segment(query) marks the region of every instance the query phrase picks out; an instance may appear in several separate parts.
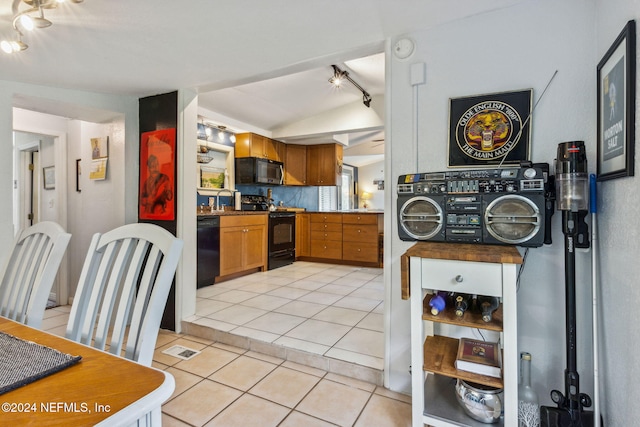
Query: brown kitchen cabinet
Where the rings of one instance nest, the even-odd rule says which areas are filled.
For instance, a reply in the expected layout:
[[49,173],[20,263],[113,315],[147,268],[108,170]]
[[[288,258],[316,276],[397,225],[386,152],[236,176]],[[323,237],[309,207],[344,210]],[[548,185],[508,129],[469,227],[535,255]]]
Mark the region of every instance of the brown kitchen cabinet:
[[296,230],[296,257],[302,260],[318,262],[326,262],[373,267],[382,267],[383,241],[383,214],[371,213],[359,213],[346,212],[342,213],[309,213],[297,215]]
[[307,185],[307,146],[294,144],[283,144],[285,147],[285,161],[284,159],[285,176],[284,181],[285,185],[299,185],[297,186]]
[[225,215],[220,217],[220,277],[257,269],[265,270],[267,265],[267,214],[263,215]]
[[371,263],[378,263],[380,256],[380,252],[379,248],[380,244],[380,236],[383,228],[382,215],[370,214],[352,214],[343,214],[343,254],[342,259],[348,261],[355,261]]
[[307,184],[319,186],[333,186],[338,185],[341,179],[343,160],[343,149],[342,145],[336,144],[320,144],[318,145],[311,145],[307,146],[307,165],[306,169],[307,175]]
[[296,258],[302,257],[306,257],[310,256],[311,252],[310,241],[311,237],[310,220],[310,214],[304,213],[296,213]]
[[264,158],[276,161],[283,161],[284,144],[280,142],[264,136],[252,133],[244,133],[240,134],[236,134],[235,153],[235,157],[239,158],[246,157],[255,157]]
[[342,260],[342,214],[320,213],[312,213],[310,218],[311,232],[311,257],[338,260]]

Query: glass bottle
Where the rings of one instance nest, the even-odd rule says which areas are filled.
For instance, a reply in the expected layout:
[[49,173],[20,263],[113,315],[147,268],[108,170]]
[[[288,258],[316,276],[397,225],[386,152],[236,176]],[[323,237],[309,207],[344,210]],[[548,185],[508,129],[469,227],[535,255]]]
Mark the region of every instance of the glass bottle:
[[466,311],[470,308],[472,297],[470,294],[456,294],[454,303],[455,311],[456,316],[462,317]]
[[499,306],[499,300],[497,297],[485,296],[478,296],[478,305],[481,312],[483,322],[490,322],[495,311]]
[[518,427],[538,427],[540,423],[539,410],[539,403],[537,394],[531,386],[531,354],[527,352],[521,352],[520,357],[520,380],[518,388]]
[[439,314],[446,306],[446,302],[447,292],[442,291],[438,291],[429,301],[429,305],[431,308],[431,313],[435,316]]

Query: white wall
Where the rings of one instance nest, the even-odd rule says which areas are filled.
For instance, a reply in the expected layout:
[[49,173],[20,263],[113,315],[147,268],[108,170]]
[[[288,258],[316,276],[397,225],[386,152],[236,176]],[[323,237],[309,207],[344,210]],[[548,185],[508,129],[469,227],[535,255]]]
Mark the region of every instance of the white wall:
[[[138,188],[138,99],[134,97],[116,96],[0,81],[0,140],[8,142],[0,145],[0,200],[12,200],[12,176],[13,172],[12,133],[14,129],[57,136],[64,146],[64,150],[56,154],[56,166],[56,183],[66,180],[68,191],[65,195],[57,192],[58,221],[72,233],[67,259],[73,258],[73,262],[83,262],[86,245],[82,248],[87,233],[112,224],[137,222],[137,191],[124,192],[124,188]],[[80,152],[82,140],[94,136],[94,131],[111,133],[114,163],[109,179],[100,190],[92,194],[88,184],[81,187],[87,191],[83,194],[91,203],[71,199],[75,195],[75,158],[91,159]],[[0,210],[0,259],[4,259],[13,239],[12,208],[8,203],[5,209]],[[112,117],[121,117],[112,124],[101,125],[99,130],[91,127],[85,128],[82,121],[94,117]],[[35,99],[40,102],[34,103],[42,111],[50,110],[52,114],[36,113],[22,109],[14,109],[14,104],[22,105]],[[77,275],[64,280],[75,288]],[[84,177],[88,176],[88,167],[84,167]],[[102,193],[102,200],[97,196]]]
[[198,185],[194,169],[197,164],[197,125],[198,121],[197,94],[190,90],[179,90],[178,95],[178,129],[177,142],[178,158],[183,160],[177,165],[178,184],[179,188],[177,203],[177,235],[184,240],[182,259],[178,266],[176,280],[176,331],[181,332],[181,320],[191,316],[195,314],[196,306],[197,233],[196,226],[197,196],[195,189]]
[[[637,215],[639,191],[637,176],[598,183],[598,232],[600,308],[600,328],[601,334],[600,371],[602,411],[605,425],[616,426],[636,425],[640,416],[640,408],[634,398],[639,392],[640,367],[637,356],[640,352],[640,332],[636,326],[638,316],[637,308],[640,304],[640,290],[637,279],[640,275],[640,264],[637,259],[640,252],[640,229],[633,220]],[[640,23],[640,0],[596,0],[597,39],[594,44],[596,48],[596,63],[602,58],[622,30],[627,21],[636,19],[636,32]],[[640,173],[640,156],[637,151],[640,138],[637,124],[640,119],[640,73],[640,50],[636,47],[636,98],[635,105],[636,125],[635,138],[636,142],[635,175]]]
[[[57,221],[58,219],[57,205],[58,201],[57,192],[55,188],[49,190],[41,188],[39,191],[40,193],[40,205],[38,221]],[[55,166],[55,139],[52,137],[43,137],[40,146],[39,158],[42,177],[44,181],[44,174],[42,173],[42,169],[49,166]]]
[[[532,118],[532,161],[553,163],[558,143],[573,140],[586,140],[590,170],[595,170],[595,106],[594,9],[592,3],[576,0],[558,1],[542,0],[521,4],[426,31],[408,34],[416,43],[416,53],[404,62],[390,56],[387,78],[391,81],[388,99],[391,115],[386,127],[388,142],[385,162],[388,211],[396,213],[397,178],[400,174],[447,170],[448,106],[449,98],[532,88],[536,102],[556,69],[558,73]],[[565,365],[563,236],[560,227],[560,213],[553,217],[553,245],[530,249],[519,287],[518,350],[533,353],[532,382],[543,404],[550,404],[549,391],[554,388],[564,390],[563,373]],[[389,385],[394,390],[409,390],[409,303],[400,299],[399,257],[412,244],[398,240],[395,215],[385,215],[387,236],[385,267],[389,267],[387,312],[391,313],[388,341]],[[578,274],[579,371],[582,375],[581,391],[592,393],[590,275],[590,255],[584,251],[577,254]],[[426,84],[412,87],[410,81],[411,66],[416,63],[426,64]],[[416,92],[418,118],[413,120],[414,88]],[[417,150],[412,143],[414,126],[417,126]]]
[[[373,180],[384,179],[384,161],[381,161],[364,166],[358,167],[358,188],[359,194],[361,197],[363,190],[371,194],[371,199],[367,201],[368,209],[384,209],[384,190],[378,190],[378,185],[373,183]],[[363,200],[360,199],[358,208],[363,207]]]
[[[68,167],[68,230],[73,236],[68,249],[70,261],[70,295],[74,295],[81,270],[92,235],[97,232],[104,232],[125,224],[124,142],[124,125],[123,120],[102,124],[73,120],[69,122]],[[105,180],[90,180],[89,175],[92,157],[90,139],[95,137],[109,137],[107,175]],[[76,192],[76,159],[80,159],[81,173],[79,177],[80,192]]]

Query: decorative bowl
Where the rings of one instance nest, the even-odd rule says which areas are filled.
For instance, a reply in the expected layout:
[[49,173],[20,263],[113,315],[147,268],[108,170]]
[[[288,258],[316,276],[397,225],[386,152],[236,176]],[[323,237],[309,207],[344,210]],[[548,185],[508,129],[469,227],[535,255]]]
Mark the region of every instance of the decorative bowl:
[[456,386],[456,397],[466,414],[478,421],[485,423],[494,423],[498,422],[503,412],[503,389],[492,387],[457,379]]

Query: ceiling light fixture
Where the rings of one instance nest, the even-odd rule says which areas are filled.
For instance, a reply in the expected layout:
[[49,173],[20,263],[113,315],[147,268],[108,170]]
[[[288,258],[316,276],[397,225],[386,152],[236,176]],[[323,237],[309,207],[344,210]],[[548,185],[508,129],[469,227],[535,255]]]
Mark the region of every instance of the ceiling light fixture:
[[[45,18],[44,13],[44,9],[53,9],[57,7],[59,3],[62,3],[66,0],[13,0],[13,10],[15,14],[12,21],[13,27],[17,35],[17,40],[3,40],[0,44],[0,49],[6,53],[14,53],[28,49],[28,45],[22,41],[23,31],[32,31],[36,29],[46,28],[52,25],[51,21]],[[19,6],[25,3],[29,8],[19,12]],[[74,3],[80,3],[85,0],[70,0]]]
[[28,45],[21,40],[22,34],[18,30],[17,35],[18,35],[17,40],[4,40],[0,42],[0,49],[6,53],[12,53],[21,51],[27,49]]
[[348,72],[340,69],[337,65],[332,65],[334,72],[332,76],[328,81],[336,87],[340,87],[344,81],[347,81],[354,85],[357,89],[361,91],[363,95],[363,103],[366,107],[370,107],[371,99],[372,101],[370,94],[364,89],[356,82],[350,77]]

